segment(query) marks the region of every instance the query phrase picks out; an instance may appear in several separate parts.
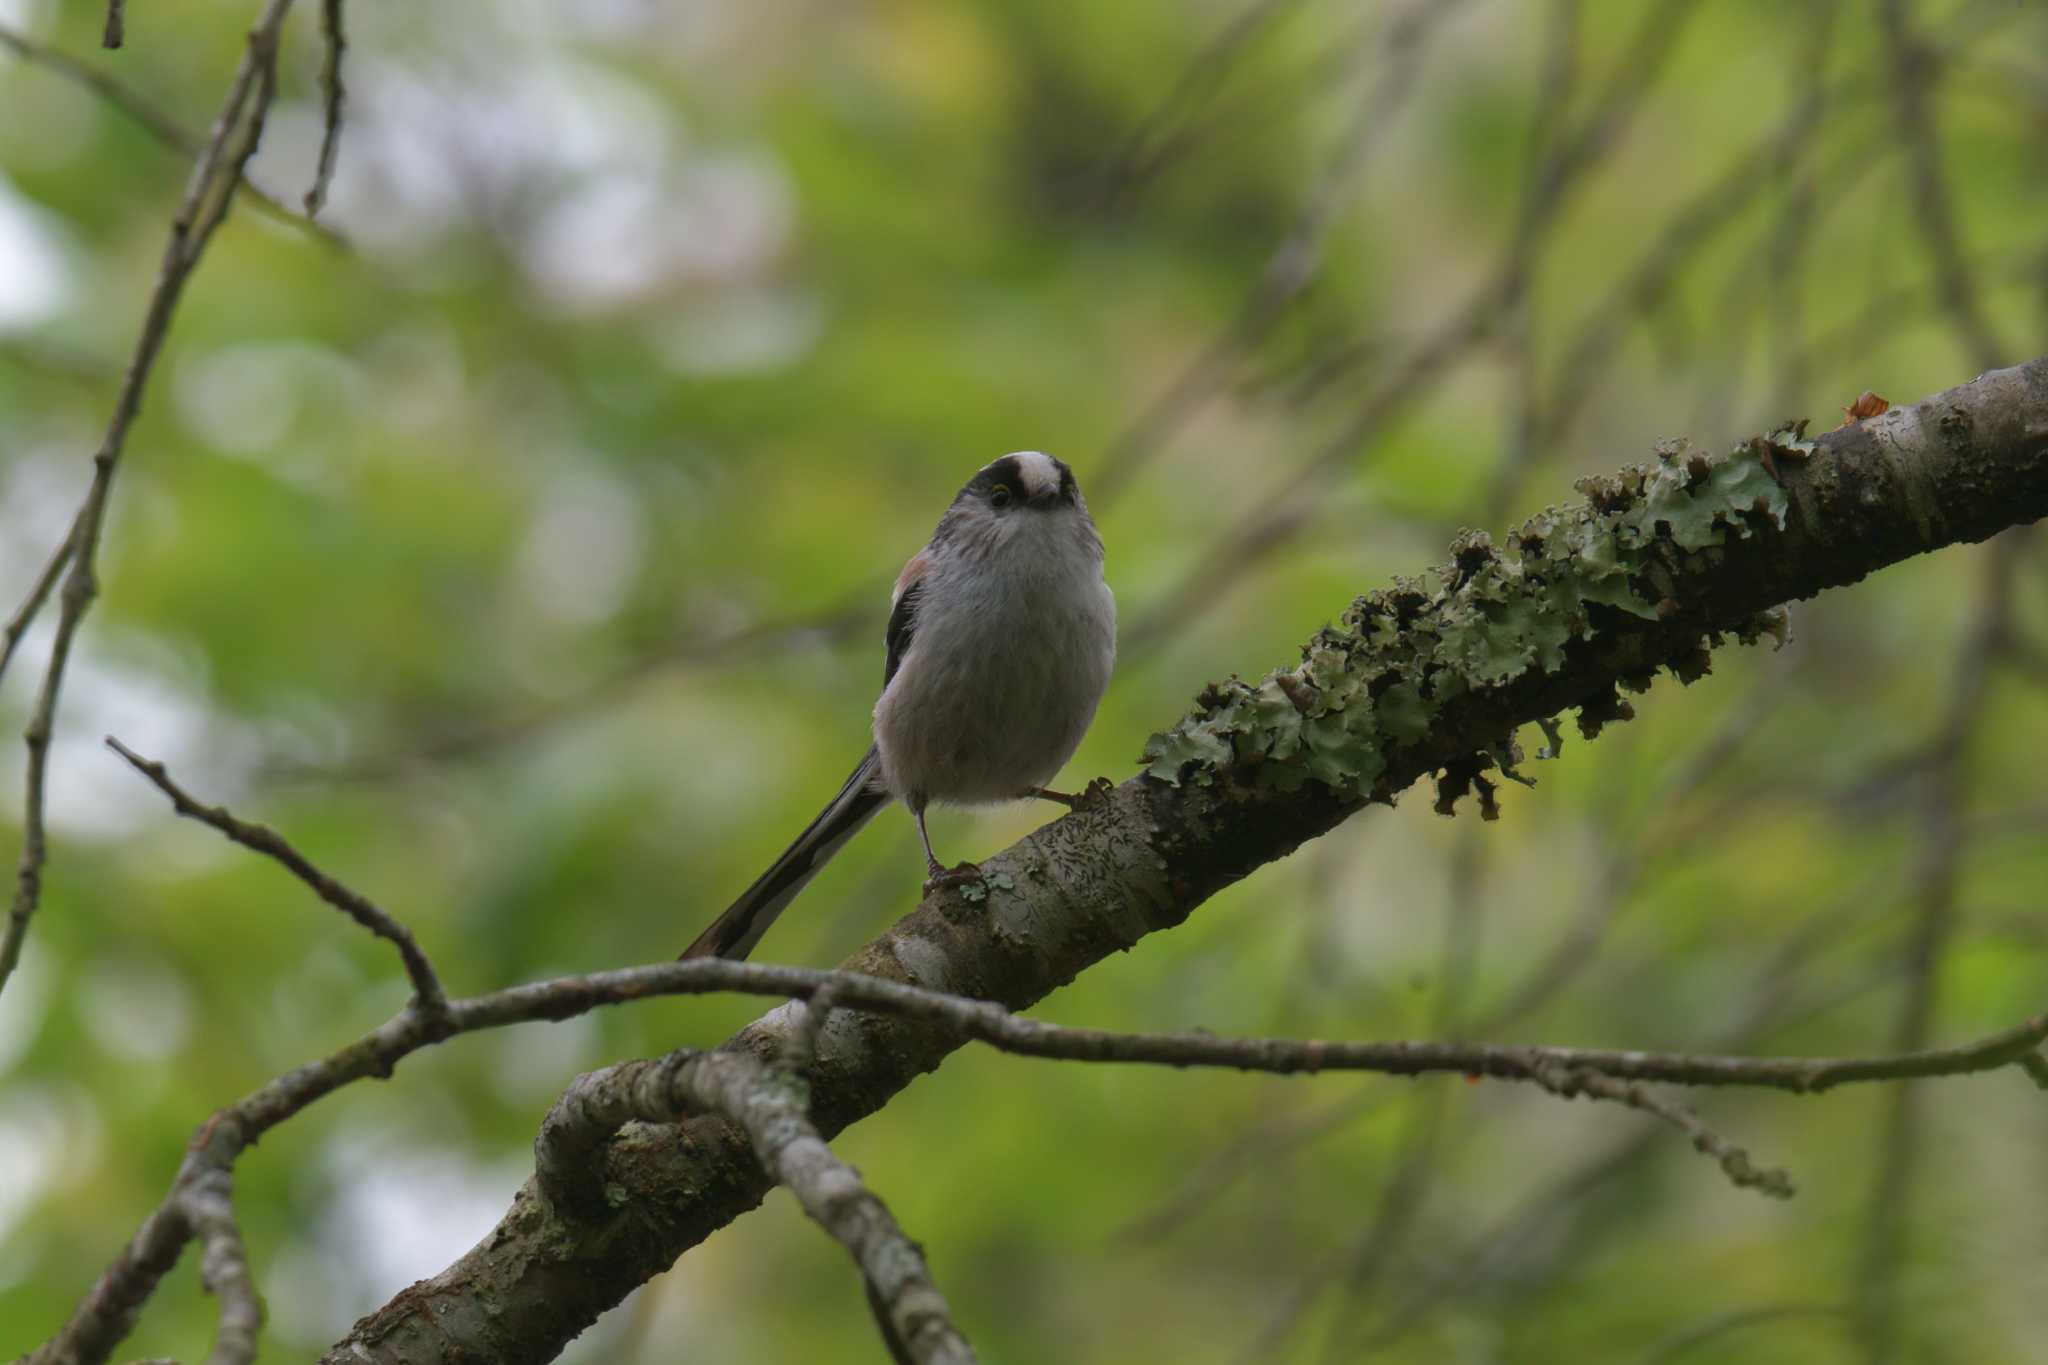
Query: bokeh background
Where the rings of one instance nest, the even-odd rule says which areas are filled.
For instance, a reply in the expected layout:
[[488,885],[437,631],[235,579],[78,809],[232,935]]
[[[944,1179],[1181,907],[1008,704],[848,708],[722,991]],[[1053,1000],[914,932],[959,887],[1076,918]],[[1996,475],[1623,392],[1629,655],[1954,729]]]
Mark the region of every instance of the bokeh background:
[[[1236,0],[354,4],[332,246],[243,202],[199,270],[129,446],[53,761],[50,884],[21,970],[0,996],[0,1354],[43,1339],[155,1202],[208,1111],[383,1020],[405,995],[393,956],[270,865],[175,817],[99,740],[110,732],[299,846],[412,925],[458,992],[672,956],[807,820],[863,748],[891,576],[976,466],[1019,447],[1060,453],[1092,496],[1125,624],[1119,675],[1069,778],[1119,777],[1208,679],[1277,666],[1356,593],[1433,562],[1458,526],[1503,528],[1670,435],[1718,448],[1790,413],[1828,425],[1865,388],[1906,401],[2048,350],[2048,12],[2030,0],[1847,3]],[[2017,1073],[1825,1095],[1697,1094],[1707,1121],[1801,1186],[1786,1204],[1743,1191],[1645,1116],[1496,1083],[1187,1074],[1027,1061],[969,1048],[838,1143],[922,1242],[963,1326],[991,1360],[1069,1361],[2048,1361],[2048,1101]],[[2048,1001],[2048,561],[2035,537],[1909,563],[1795,611],[1787,649],[1723,652],[1701,683],[1658,682],[1632,722],[1538,764],[1495,823],[1433,815],[1426,791],[1357,819],[1046,1002],[1044,1018],[1130,1029],[1798,1052],[1878,1052],[2001,1029]],[[293,1120],[240,1163],[239,1198],[277,1358],[304,1358],[487,1230],[527,1171],[538,1118],[579,1069],[724,1037],[760,1005],[692,999],[461,1039]],[[0,44],[0,587],[11,611],[81,496],[184,174],[184,161],[95,93]],[[571,1350],[582,1361],[878,1359],[845,1255],[779,1194],[613,1312]],[[254,10],[244,2],[133,9],[124,51],[98,53],[99,6],[4,0],[0,23],[124,80],[189,127],[212,116]],[[913,904],[921,865],[900,811],[872,825],[775,929],[763,958],[830,965]],[[312,7],[288,30],[284,89],[252,177],[295,205],[320,139]],[[213,1317],[188,1254],[124,1355],[201,1355]],[[935,820],[949,857],[994,851],[1048,816],[1024,807]],[[48,649],[47,618],[0,689],[0,722],[17,734]],[[0,751],[6,858],[18,850],[22,754]]]

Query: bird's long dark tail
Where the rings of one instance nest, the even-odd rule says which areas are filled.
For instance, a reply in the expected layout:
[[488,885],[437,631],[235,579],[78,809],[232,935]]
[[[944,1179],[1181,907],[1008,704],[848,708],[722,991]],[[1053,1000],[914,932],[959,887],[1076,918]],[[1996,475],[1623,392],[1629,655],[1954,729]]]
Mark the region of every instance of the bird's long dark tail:
[[780,913],[851,836],[864,826],[891,798],[878,786],[879,760],[877,751],[871,748],[835,797],[768,869],[680,955],[682,959],[717,957],[739,960],[747,956]]

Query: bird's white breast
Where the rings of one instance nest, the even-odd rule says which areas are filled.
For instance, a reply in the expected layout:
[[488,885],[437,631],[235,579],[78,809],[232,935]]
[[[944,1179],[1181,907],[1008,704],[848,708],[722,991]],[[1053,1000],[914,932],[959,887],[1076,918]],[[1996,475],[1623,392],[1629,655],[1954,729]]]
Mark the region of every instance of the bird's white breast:
[[1024,511],[1008,537],[985,554],[935,554],[921,586],[912,644],[873,713],[884,783],[896,795],[952,804],[1007,801],[1050,781],[1078,747],[1107,684],[1115,655],[1115,610],[1092,531],[1070,514]]

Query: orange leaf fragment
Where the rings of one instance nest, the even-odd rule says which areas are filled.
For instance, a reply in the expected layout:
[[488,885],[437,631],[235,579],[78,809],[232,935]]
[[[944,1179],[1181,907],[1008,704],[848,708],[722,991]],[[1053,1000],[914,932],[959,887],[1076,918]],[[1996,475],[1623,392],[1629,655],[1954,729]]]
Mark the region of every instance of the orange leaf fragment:
[[1853,423],[1883,414],[1892,407],[1888,400],[1872,391],[1866,390],[1849,406],[1843,409],[1845,418],[1841,426],[1847,426]]

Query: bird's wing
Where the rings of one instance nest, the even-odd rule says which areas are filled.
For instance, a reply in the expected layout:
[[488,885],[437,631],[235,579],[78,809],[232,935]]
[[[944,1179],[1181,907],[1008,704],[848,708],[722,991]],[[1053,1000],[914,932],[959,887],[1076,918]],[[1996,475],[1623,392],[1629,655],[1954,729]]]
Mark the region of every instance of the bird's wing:
[[885,689],[895,675],[914,635],[916,608],[923,591],[923,577],[929,565],[928,556],[921,552],[909,560],[897,581],[892,597],[892,608],[886,631],[887,653],[884,682]]

